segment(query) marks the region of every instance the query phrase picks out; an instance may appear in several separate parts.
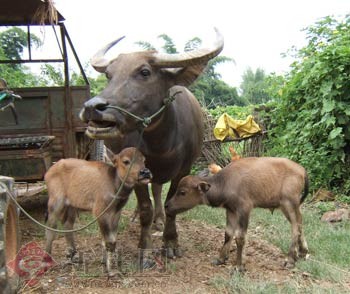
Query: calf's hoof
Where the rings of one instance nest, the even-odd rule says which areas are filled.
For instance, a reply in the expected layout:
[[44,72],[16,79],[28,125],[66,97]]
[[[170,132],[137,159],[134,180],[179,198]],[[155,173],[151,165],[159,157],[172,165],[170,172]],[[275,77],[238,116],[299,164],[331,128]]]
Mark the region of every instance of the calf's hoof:
[[173,259],[177,257],[180,258],[183,256],[183,251],[182,249],[178,247],[176,248],[164,247],[162,251],[163,251],[163,255],[170,259]]
[[303,250],[305,251],[301,250],[299,252],[299,258],[304,259],[305,259],[305,260],[309,258],[309,255],[308,250]]
[[153,227],[156,231],[163,232],[164,228],[164,222],[160,219],[156,220],[153,224]]
[[70,248],[66,251],[66,257],[67,259],[71,259],[73,261],[74,256],[75,256],[78,251],[74,249]]
[[231,275],[234,275],[238,273],[238,274],[242,274],[246,272],[246,268],[242,265],[238,265],[234,266],[232,270],[230,272]]
[[289,260],[285,260],[284,265],[285,268],[288,269],[293,269],[295,266],[295,261],[293,260],[287,259]]
[[109,278],[118,277],[122,277],[122,275],[119,271],[109,270],[111,271],[107,271],[107,277]]

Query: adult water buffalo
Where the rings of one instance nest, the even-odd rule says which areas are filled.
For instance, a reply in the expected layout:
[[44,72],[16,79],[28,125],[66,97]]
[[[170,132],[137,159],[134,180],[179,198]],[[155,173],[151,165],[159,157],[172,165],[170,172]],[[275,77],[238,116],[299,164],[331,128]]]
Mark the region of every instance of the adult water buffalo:
[[[122,38],[110,43],[95,54],[91,61],[92,66],[98,71],[106,74],[108,81],[106,88],[97,96],[92,98],[85,103],[80,115],[81,119],[88,124],[86,134],[92,138],[103,139],[111,139],[125,144],[119,148],[127,145],[136,146],[145,155],[146,165],[151,171],[153,175],[153,182],[159,185],[171,181],[166,200],[167,202],[174,194],[180,179],[189,173],[193,163],[200,153],[203,139],[203,120],[201,108],[194,96],[186,87],[192,83],[202,72],[208,61],[218,55],[223,48],[224,43],[222,35],[216,29],[216,40],[211,48],[203,48],[179,54],[164,54],[153,51],[146,51],[121,54],[116,59],[108,60],[103,57],[109,49],[119,42]],[[153,216],[153,210],[147,186],[139,186],[135,188],[140,212],[141,233],[139,247],[147,249],[152,247],[151,238],[151,228]],[[175,217],[167,215],[163,235],[163,241],[169,257],[181,254],[178,246]],[[143,125],[139,120],[115,107],[121,108],[139,117],[149,117],[156,113],[164,104],[165,99],[172,96],[176,99],[167,105],[163,111],[154,117],[142,132]],[[141,143],[138,147],[139,138]]]

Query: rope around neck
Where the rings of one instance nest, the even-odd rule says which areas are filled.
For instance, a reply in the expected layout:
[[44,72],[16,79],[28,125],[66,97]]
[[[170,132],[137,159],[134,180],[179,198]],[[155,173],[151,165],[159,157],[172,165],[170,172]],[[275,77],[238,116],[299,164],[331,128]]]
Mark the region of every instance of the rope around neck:
[[[134,155],[132,159],[131,164],[125,176],[122,180],[122,182],[116,194],[111,201],[107,207],[95,218],[91,221],[85,225],[81,227],[76,229],[66,230],[56,229],[48,226],[40,222],[31,216],[17,201],[15,196],[4,183],[0,182],[0,186],[4,188],[11,199],[20,210],[32,221],[38,225],[48,230],[59,233],[72,233],[84,230],[91,225],[97,222],[107,210],[111,208],[111,207],[118,198],[119,200],[119,195],[122,189],[134,163],[136,157],[134,152]],[[151,123],[152,119],[162,112],[171,102],[175,100],[177,94],[181,93],[181,91],[174,92],[174,94],[163,100],[164,105],[156,112],[152,115],[146,118],[142,118],[120,107],[116,106],[107,106],[107,108],[113,108],[118,110],[142,122],[143,128],[140,133],[140,137],[139,141],[137,145],[137,150],[141,144],[142,136],[146,127]]]

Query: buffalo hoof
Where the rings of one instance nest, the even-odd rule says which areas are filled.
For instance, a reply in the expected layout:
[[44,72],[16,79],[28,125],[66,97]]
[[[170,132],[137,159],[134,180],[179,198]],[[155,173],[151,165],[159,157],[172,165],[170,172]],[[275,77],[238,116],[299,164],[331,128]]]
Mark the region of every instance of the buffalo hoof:
[[211,262],[212,265],[217,266],[225,264],[226,260],[227,259],[222,260],[222,259],[217,258],[215,259]]
[[182,249],[178,247],[179,248],[175,248],[174,251],[175,256],[181,258],[183,255],[183,250]]
[[172,248],[164,248],[163,251],[163,255],[168,258],[171,259],[173,259],[175,256],[174,249]]

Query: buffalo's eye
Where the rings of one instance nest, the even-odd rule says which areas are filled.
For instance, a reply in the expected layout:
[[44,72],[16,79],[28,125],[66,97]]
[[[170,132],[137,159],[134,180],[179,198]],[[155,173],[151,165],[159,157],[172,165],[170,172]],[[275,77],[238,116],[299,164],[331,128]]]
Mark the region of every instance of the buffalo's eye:
[[128,159],[124,159],[123,162],[123,164],[128,165],[130,164],[130,160]]
[[143,77],[147,77],[151,75],[151,73],[149,69],[142,69],[140,72]]
[[179,193],[180,196],[185,196],[186,194],[187,193],[183,190],[179,191]]

